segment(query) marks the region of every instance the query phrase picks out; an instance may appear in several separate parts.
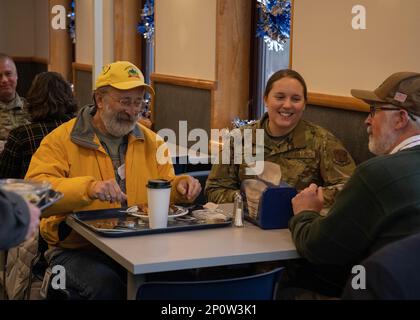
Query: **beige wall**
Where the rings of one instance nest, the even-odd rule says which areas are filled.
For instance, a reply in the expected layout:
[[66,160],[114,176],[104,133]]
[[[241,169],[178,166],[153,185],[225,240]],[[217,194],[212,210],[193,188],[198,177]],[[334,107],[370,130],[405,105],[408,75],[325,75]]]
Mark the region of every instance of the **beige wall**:
[[34,56],[38,58],[42,58],[49,59],[49,30],[50,26],[49,15],[49,5],[48,0],[36,0],[35,3],[34,36]]
[[48,30],[49,26],[48,9],[48,0],[18,0],[14,1],[0,0],[0,52],[4,52],[12,56],[23,57],[32,57],[48,59],[49,55],[48,46]]
[[29,57],[34,56],[34,39],[35,33],[34,22],[35,0],[17,0],[13,1],[7,0],[0,0],[0,10],[2,14],[0,33],[0,51],[12,56]]
[[208,80],[215,80],[215,57],[216,35],[216,8],[217,0],[160,0],[155,2],[155,72],[161,74]]
[[[91,65],[93,64],[94,48],[94,38],[93,4],[93,0],[76,0],[76,57],[75,61],[78,63]],[[104,63],[112,62],[114,58],[113,37],[113,0],[103,0],[103,21],[104,25],[103,30],[103,35],[104,39],[103,44],[103,55]]]
[[[293,62],[293,68],[302,73],[308,83],[309,91],[335,95],[350,96],[350,88],[376,88],[386,76],[394,72],[407,70],[420,72],[420,43],[419,39],[420,23],[418,16],[420,9],[420,1],[416,0],[316,0],[294,0]],[[353,30],[351,24],[353,15],[351,11],[353,6],[358,4],[364,5],[367,11],[367,30]]]
[[113,62],[114,58],[114,27],[113,20],[114,22],[113,0],[104,0],[104,28],[103,32],[104,38],[104,48],[103,46],[104,54],[104,64],[108,63]]

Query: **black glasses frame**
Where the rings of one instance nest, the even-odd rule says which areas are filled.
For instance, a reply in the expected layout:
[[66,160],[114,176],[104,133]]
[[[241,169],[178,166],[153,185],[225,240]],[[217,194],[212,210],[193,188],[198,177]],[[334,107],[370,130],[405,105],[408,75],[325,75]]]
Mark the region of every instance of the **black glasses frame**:
[[[373,118],[377,110],[391,111],[402,110],[403,110],[402,108],[394,107],[386,107],[374,105],[370,105],[370,107],[369,114],[371,118]],[[409,117],[414,121],[416,121],[416,119],[411,113],[406,110]]]

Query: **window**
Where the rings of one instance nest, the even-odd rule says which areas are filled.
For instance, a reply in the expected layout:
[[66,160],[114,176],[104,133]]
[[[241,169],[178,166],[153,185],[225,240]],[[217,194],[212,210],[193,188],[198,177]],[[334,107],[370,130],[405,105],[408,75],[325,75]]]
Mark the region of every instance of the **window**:
[[[260,20],[261,14],[261,10],[257,10],[258,1],[254,0],[253,17],[251,32],[252,32],[251,43],[251,63],[250,86],[250,102],[249,119],[258,119],[266,112],[263,100],[264,91],[266,83],[270,76],[275,72],[282,69],[289,68],[290,64],[290,45],[291,41],[289,38],[283,46],[283,50],[270,50],[267,44],[265,43],[264,38],[256,36],[257,29],[257,25]],[[275,2],[274,0],[270,2]]]

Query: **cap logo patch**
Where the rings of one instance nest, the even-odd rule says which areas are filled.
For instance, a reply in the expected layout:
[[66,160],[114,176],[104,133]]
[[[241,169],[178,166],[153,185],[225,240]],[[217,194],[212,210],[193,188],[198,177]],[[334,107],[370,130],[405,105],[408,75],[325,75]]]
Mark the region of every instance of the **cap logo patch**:
[[128,76],[131,77],[140,78],[140,76],[138,70],[134,68],[130,67],[128,70]]
[[104,66],[103,67],[102,72],[104,75],[111,69],[111,65],[109,64]]
[[399,92],[396,92],[395,97],[394,95],[394,100],[398,101],[399,102],[404,103],[406,101],[407,97],[407,95]]

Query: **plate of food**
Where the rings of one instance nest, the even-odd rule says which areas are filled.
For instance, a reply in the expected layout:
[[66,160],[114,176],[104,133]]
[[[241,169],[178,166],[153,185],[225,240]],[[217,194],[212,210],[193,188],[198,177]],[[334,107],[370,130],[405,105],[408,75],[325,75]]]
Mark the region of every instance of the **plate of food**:
[[0,182],[0,188],[4,190],[17,193],[30,203],[37,205],[42,201],[46,201],[49,195],[49,191],[51,186],[49,182],[37,182],[28,180],[18,179],[2,179]]
[[[132,206],[123,211],[132,216],[140,218],[144,220],[148,221],[149,217],[149,209],[147,205],[148,204],[141,204],[133,206]],[[189,213],[188,209],[183,207],[174,205],[170,205],[169,208],[168,214],[168,218],[173,218],[180,217],[185,215]]]

